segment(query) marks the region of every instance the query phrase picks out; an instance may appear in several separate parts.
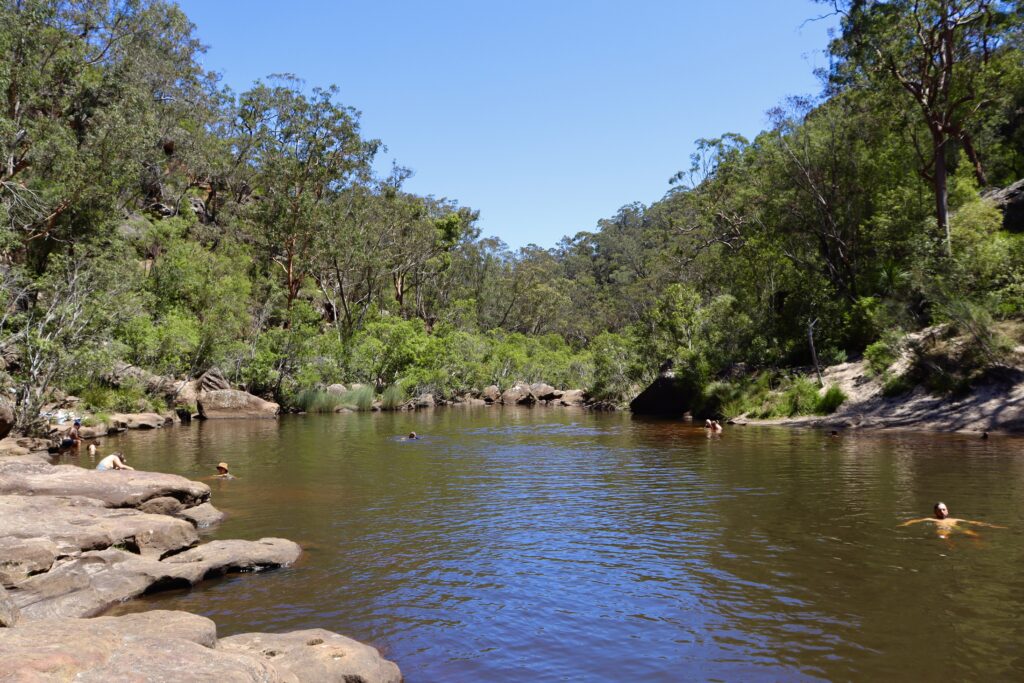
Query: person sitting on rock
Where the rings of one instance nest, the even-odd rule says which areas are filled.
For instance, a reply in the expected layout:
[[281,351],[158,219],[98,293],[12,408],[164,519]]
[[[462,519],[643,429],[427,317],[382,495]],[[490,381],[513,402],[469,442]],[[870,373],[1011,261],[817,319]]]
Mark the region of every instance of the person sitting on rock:
[[74,449],[76,450],[79,448],[81,441],[80,431],[81,423],[81,419],[75,419],[71,428],[66,435],[61,441],[58,448],[62,451]]
[[[954,518],[950,517],[946,504],[942,502],[937,502],[933,508],[934,516],[911,520],[903,523],[899,526],[907,526],[923,522],[930,522],[936,525],[938,534],[941,538],[945,538],[960,524],[968,524],[993,528],[1006,528],[1001,526],[983,522]],[[974,536],[978,535],[973,530],[961,528],[960,531],[967,535]]]
[[105,457],[97,464],[96,469],[101,471],[110,470],[134,470],[134,468],[127,465],[125,461],[124,456],[118,452]]
[[234,475],[230,474],[228,464],[225,462],[220,462],[216,467],[217,473],[214,478],[223,479],[235,479]]

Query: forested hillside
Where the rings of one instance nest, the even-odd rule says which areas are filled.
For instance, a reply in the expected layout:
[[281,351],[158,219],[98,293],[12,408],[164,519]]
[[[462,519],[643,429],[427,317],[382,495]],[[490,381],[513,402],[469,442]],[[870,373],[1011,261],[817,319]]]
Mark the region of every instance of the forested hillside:
[[905,332],[945,322],[978,341],[969,362],[982,369],[1001,362],[1010,345],[998,323],[1020,317],[1024,303],[1024,226],[1014,225],[984,193],[1024,178],[1024,3],[981,0],[851,0],[821,7],[842,17],[819,95],[789,99],[770,114],[771,127],[752,140],[728,133],[703,139],[662,200],[650,206],[631,203],[590,231],[565,238],[555,249],[509,247],[479,232],[476,212],[449,199],[418,196],[402,189],[411,171],[397,166],[384,178],[372,170],[385,142],[362,136],[359,112],[334,87],[311,87],[292,76],[269,76],[242,94],[229,91],[200,66],[195,28],[175,5],[155,0],[2,0],[0,7],[0,351],[21,428],[29,429],[55,387],[76,394],[98,411],[152,400],[135,390],[107,387],[102,379],[117,360],[183,379],[216,365],[234,382],[286,405],[332,382],[362,382],[399,396],[428,392],[441,396],[522,380],[590,388],[596,397],[618,401],[632,397],[668,358],[700,389],[736,370],[773,372],[812,362],[811,341],[822,364],[861,354],[892,355]]

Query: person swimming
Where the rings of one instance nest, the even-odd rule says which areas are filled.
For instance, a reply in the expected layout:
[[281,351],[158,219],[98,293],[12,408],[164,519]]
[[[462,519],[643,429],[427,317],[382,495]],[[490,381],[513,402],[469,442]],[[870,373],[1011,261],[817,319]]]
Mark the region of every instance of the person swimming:
[[216,467],[217,475],[216,473],[215,478],[222,479],[235,479],[234,475],[230,474],[228,464],[225,462],[220,462]]
[[415,440],[419,439],[418,435],[414,432],[410,432],[407,438],[409,440]]
[[949,516],[948,508],[945,503],[940,501],[933,506],[933,517],[920,518],[907,521],[898,526],[904,527],[919,523],[926,522],[935,524],[940,538],[945,538],[956,529],[967,535],[974,536],[978,535],[973,530],[965,528],[957,528],[961,524],[967,524],[985,527],[1002,529],[1006,527],[978,521],[955,518]]

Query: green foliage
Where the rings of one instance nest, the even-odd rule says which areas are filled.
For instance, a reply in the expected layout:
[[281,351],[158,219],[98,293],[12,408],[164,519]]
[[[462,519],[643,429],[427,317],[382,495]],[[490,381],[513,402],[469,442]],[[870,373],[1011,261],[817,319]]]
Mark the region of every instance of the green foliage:
[[832,385],[822,394],[818,398],[814,411],[818,415],[826,415],[834,413],[838,408],[847,398],[845,394],[839,387]]
[[382,395],[381,402],[383,410],[393,410],[403,406],[408,399],[408,395],[401,385],[393,385],[386,388]]
[[899,357],[902,350],[902,337],[897,330],[892,330],[885,333],[882,338],[871,344],[864,350],[864,357],[867,362],[869,371],[876,376],[885,376],[889,368]]
[[303,389],[298,392],[294,399],[294,405],[304,412],[313,413],[334,413],[338,408],[346,406],[348,402],[343,394],[337,394],[315,389]]

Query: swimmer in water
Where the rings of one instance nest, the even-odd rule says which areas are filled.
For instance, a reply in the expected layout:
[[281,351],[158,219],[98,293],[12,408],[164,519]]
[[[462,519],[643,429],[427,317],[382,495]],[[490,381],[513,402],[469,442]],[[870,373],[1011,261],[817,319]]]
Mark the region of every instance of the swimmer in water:
[[416,440],[420,437],[414,432],[410,432],[408,436],[408,440]]
[[[938,534],[942,538],[946,538],[960,524],[966,524],[1001,529],[1005,527],[983,522],[949,517],[948,507],[942,502],[937,502],[933,508],[934,516],[925,518],[910,520],[901,524],[900,526],[907,526],[923,522],[929,522],[935,524]],[[973,530],[965,528],[961,528],[958,530],[967,535],[974,536],[978,535]]]

